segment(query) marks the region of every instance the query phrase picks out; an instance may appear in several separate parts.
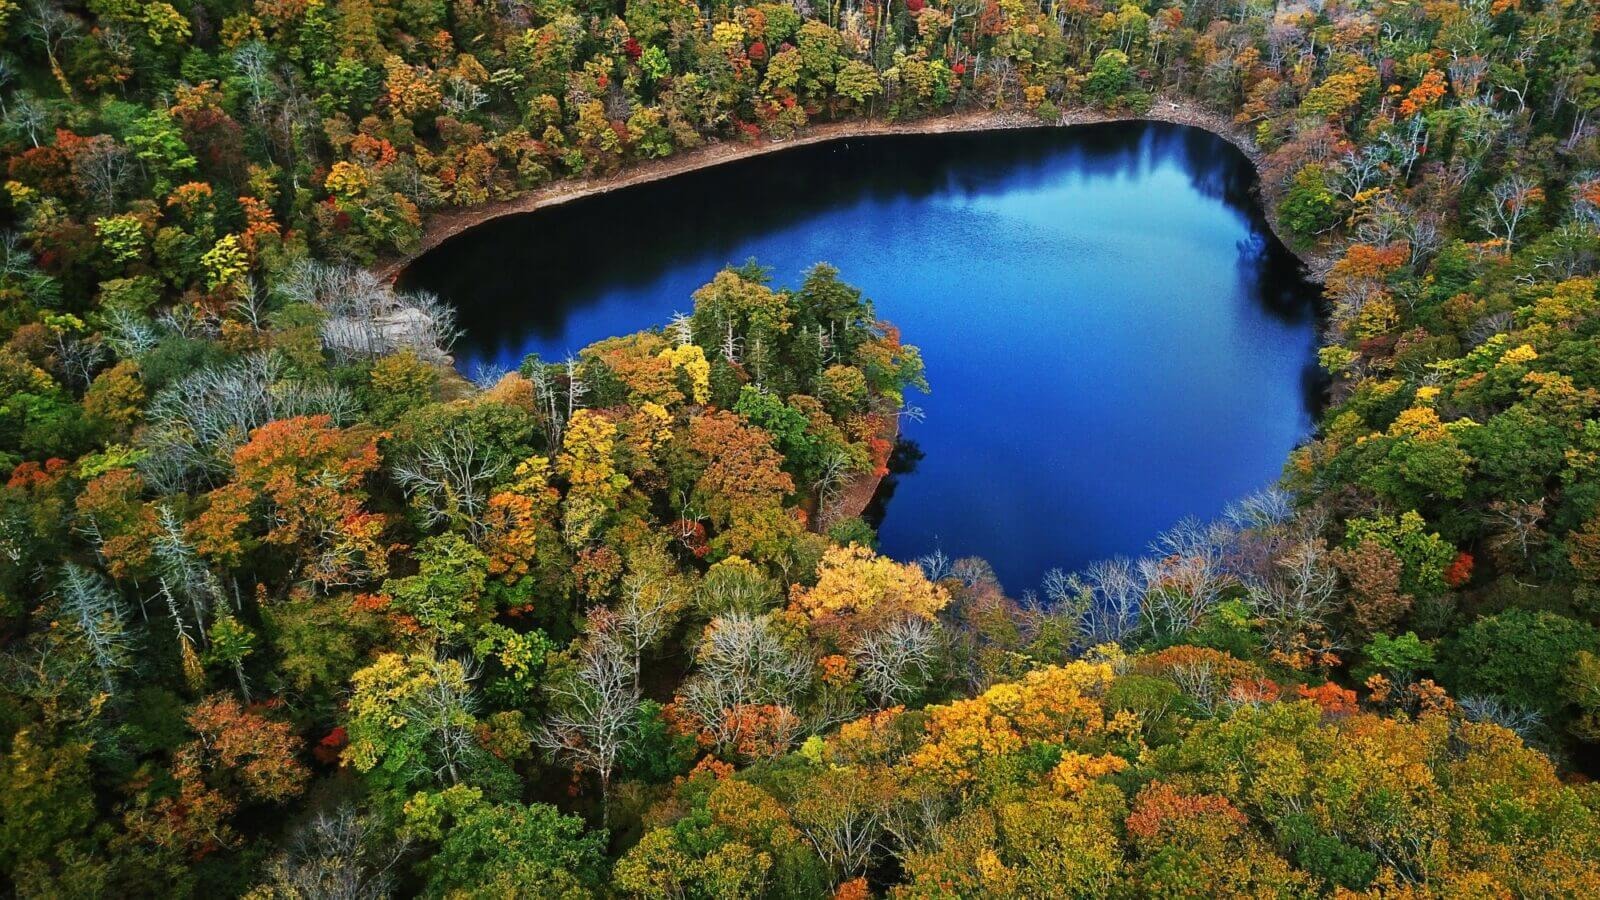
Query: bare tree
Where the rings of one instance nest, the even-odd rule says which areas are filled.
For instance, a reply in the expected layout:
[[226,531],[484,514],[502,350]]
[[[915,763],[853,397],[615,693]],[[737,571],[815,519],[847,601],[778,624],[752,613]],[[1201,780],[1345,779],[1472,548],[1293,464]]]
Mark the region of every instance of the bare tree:
[[730,715],[743,708],[765,706],[792,711],[811,681],[815,663],[808,650],[787,643],[773,626],[771,614],[755,615],[736,612],[714,618],[707,628],[696,654],[697,671],[683,686],[680,705],[709,736],[718,752],[726,752],[738,743],[743,734],[738,716]]
[[1086,648],[1107,643],[1125,644],[1132,637],[1140,621],[1145,585],[1132,563],[1125,557],[1093,562],[1083,571],[1083,581],[1089,590],[1091,602],[1079,612],[1078,629],[1082,645]]
[[329,813],[323,811],[295,834],[286,851],[271,864],[268,883],[252,892],[252,896],[262,895],[269,900],[382,900],[395,894],[397,880],[394,870],[409,848],[407,841],[391,839],[375,818],[360,815],[354,807],[346,804]]
[[26,30],[40,45],[47,57],[51,71],[67,96],[72,96],[71,86],[60,66],[58,56],[63,42],[82,30],[82,21],[66,12],[53,0],[33,0],[29,7]]
[[1347,200],[1351,200],[1363,191],[1375,186],[1385,179],[1387,171],[1388,149],[1374,145],[1367,145],[1361,148],[1346,151],[1339,161],[1339,167],[1332,186],[1335,192]]
[[1129,560],[1119,557],[1092,563],[1082,572],[1069,574],[1060,569],[1053,569],[1046,573],[1042,588],[1048,607],[1042,614],[1047,617],[1064,617],[1070,622],[1076,648],[1081,651],[1103,643],[1122,643],[1130,638],[1139,626],[1144,586],[1140,575]]
[[839,502],[845,488],[855,471],[851,458],[842,449],[834,448],[822,460],[812,487],[818,499],[819,524],[824,531],[838,520],[840,511]]
[[421,358],[443,362],[458,335],[454,309],[429,293],[399,293],[368,270],[346,265],[335,266],[307,260],[296,265],[279,284],[278,291],[291,300],[316,306],[323,313],[322,340],[324,347],[342,360],[368,359],[408,350]]
[[282,361],[272,354],[253,354],[233,363],[200,369],[157,393],[147,412],[148,427],[141,434],[141,445],[150,452],[140,464],[140,471],[156,489],[171,493],[182,489],[192,477],[212,480],[230,471],[232,451],[244,443],[252,430],[280,418],[325,413],[339,424],[353,416],[357,406],[351,394],[336,385],[307,384],[286,378]]
[[1499,500],[1490,503],[1487,518],[1495,530],[1495,536],[1489,541],[1491,548],[1503,554],[1525,562],[1531,560],[1532,549],[1543,542],[1547,535],[1539,525],[1546,518],[1546,502],[1543,497],[1531,502]]
[[459,76],[451,76],[447,81],[447,89],[442,98],[442,105],[450,115],[459,117],[470,113],[486,104],[489,100],[488,94],[475,82]]
[[552,682],[545,688],[552,712],[535,735],[535,742],[556,757],[581,770],[593,770],[601,782],[602,824],[609,825],[609,799],[611,782],[620,755],[635,737],[636,717],[641,700],[629,648],[616,637],[614,615],[602,608],[592,613],[575,651],[573,670],[565,677]]
[[835,887],[867,869],[880,846],[888,804],[882,788],[892,776],[884,772],[850,768],[839,768],[822,773],[794,803],[793,819],[829,870],[832,882]]
[[930,581],[937,582],[951,576],[952,572],[953,560],[940,549],[936,549],[930,553],[917,558],[916,562]]
[[[1556,280],[1564,280],[1589,274],[1596,270],[1600,257],[1597,253],[1596,229],[1585,222],[1568,222],[1558,227],[1543,240],[1533,245],[1531,255],[1536,271]],[[1525,283],[1533,283],[1534,272],[1518,277]]]
[[851,644],[848,651],[856,664],[860,682],[869,695],[875,699],[880,709],[909,701],[928,685],[942,643],[935,623],[919,616],[905,616],[860,637]]
[[233,67],[250,93],[250,105],[253,118],[257,118],[265,107],[268,94],[273,87],[272,74],[273,53],[269,47],[260,41],[252,40],[241,45],[234,50]]
[[1156,556],[1139,561],[1139,570],[1146,587],[1142,611],[1145,623],[1153,635],[1162,640],[1175,638],[1197,625],[1236,581],[1225,563],[1236,532],[1223,522],[1204,525],[1193,519],[1187,519],[1160,535],[1151,547]]
[[1543,201],[1543,191],[1531,180],[1521,175],[1512,175],[1493,185],[1473,221],[1492,235],[1504,241],[1507,254],[1512,252],[1516,235],[1523,221],[1532,214]]
[[160,332],[150,320],[124,308],[114,307],[104,311],[102,337],[105,342],[120,359],[133,359],[153,349],[160,341]]
[[1515,733],[1525,740],[1537,737],[1544,724],[1542,715],[1537,711],[1514,705],[1500,697],[1492,695],[1469,695],[1458,698],[1457,704],[1464,716],[1471,721],[1498,725]]
[[255,332],[263,331],[270,302],[269,294],[254,277],[247,277],[243,290],[237,291],[237,297],[231,303],[229,308]]
[[53,329],[51,341],[53,366],[64,382],[81,390],[87,388],[92,381],[96,372],[105,362],[109,355],[108,349],[97,336],[81,338],[61,328]]
[[107,135],[98,135],[86,140],[83,148],[72,157],[72,168],[74,175],[83,186],[87,197],[97,210],[108,213],[115,209],[119,196],[136,169],[129,149]]
[[1330,624],[1339,604],[1336,571],[1327,557],[1327,548],[1321,538],[1311,538],[1296,545],[1277,560],[1278,571],[1272,577],[1247,579],[1245,583],[1246,599],[1253,613],[1262,623],[1263,637],[1271,650],[1290,658],[1319,654],[1335,649],[1336,643],[1330,634]]
[[227,598],[222,583],[204,562],[189,541],[181,518],[166,501],[156,504],[157,532],[152,542],[152,550],[156,562],[158,594],[167,607],[180,641],[191,647],[204,644],[213,611],[226,602]]
[[69,562],[62,566],[55,591],[60,607],[62,618],[76,630],[101,678],[106,694],[114,693],[116,673],[131,668],[130,639],[124,628],[125,617],[122,602],[111,582],[99,571]]
[[482,760],[486,752],[478,738],[476,717],[476,697],[471,686],[477,675],[475,663],[434,657],[425,687],[408,698],[400,713],[405,719],[428,736],[428,753],[433,766],[428,774],[440,782],[456,784]]
[[39,137],[49,123],[49,114],[44,105],[31,92],[19,91],[4,113],[4,123],[8,130],[24,135],[36,148],[40,146]]
[[643,655],[667,636],[678,622],[688,604],[677,585],[670,578],[650,576],[635,573],[624,577],[621,597],[614,607],[613,639],[619,642],[630,655],[634,691],[639,692]]
[[453,423],[440,434],[432,436],[410,449],[392,468],[393,478],[409,495],[413,504],[431,526],[448,523],[466,528],[476,542],[483,539],[486,527],[484,517],[490,489],[497,475],[509,464],[509,460],[491,453],[474,431],[467,426]]

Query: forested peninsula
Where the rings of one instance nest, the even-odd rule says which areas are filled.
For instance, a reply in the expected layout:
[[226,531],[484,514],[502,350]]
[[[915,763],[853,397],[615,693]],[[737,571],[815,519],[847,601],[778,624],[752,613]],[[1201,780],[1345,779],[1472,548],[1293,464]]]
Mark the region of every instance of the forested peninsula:
[[[1600,94],[1594,5],[1586,0],[1384,0],[1328,3],[933,0],[699,4],[676,0],[0,0],[0,887],[21,897],[867,897],[1590,896],[1600,887],[1600,446]],[[470,382],[452,369],[453,309],[385,277],[454,218],[666,161],[836,129],[906,127],[939,116],[1058,122],[1161,114],[1174,103],[1251,150],[1272,222],[1325,282],[1328,408],[1275,487],[1238,500],[1218,522],[1177,521],[1140,556],[1002,586],[982,559],[881,557],[868,522],[836,512],[841,491],[887,471],[894,425],[928,382],[916,345],[826,264],[783,288],[755,261],[706,275],[675,320]],[[628,254],[630,223],[591,238]]]

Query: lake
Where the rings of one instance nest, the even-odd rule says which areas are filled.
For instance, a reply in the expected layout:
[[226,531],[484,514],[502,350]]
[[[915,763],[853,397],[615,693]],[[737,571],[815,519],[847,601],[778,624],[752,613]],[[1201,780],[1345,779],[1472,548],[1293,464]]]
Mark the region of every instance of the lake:
[[599,339],[666,323],[721,266],[753,258],[771,268],[775,285],[794,285],[813,262],[829,261],[923,352],[933,393],[908,397],[925,415],[905,422],[893,468],[869,514],[879,525],[882,551],[905,560],[933,551],[987,558],[1012,594],[1036,586],[1049,567],[1077,568],[1100,557],[1141,554],[1155,534],[1185,516],[1216,517],[1229,501],[1273,483],[1292,449],[1309,434],[1323,388],[1316,369],[1317,292],[1267,227],[1253,195],[1254,168],[1236,148],[1203,130],[1153,123],[1122,123],[1078,128],[857,139],[795,148],[485,224],[425,255],[404,274],[402,286],[432,290],[458,307],[466,336],[456,347],[461,370],[516,366],[528,352],[557,360]]

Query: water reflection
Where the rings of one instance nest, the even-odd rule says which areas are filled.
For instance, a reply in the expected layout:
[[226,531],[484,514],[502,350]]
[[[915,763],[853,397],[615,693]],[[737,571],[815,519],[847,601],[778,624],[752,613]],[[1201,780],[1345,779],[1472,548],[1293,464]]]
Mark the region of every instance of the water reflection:
[[1252,197],[1255,174],[1237,149],[1202,131],[1164,125],[1128,123],[1068,130],[878,138],[798,148],[486,225],[446,244],[413,267],[405,281],[437,292],[459,306],[467,337],[460,347],[464,371],[480,364],[514,366],[529,351],[556,359],[595,340],[664,322],[721,265],[754,257],[772,268],[779,284],[795,284],[811,262],[830,260],[923,350],[935,393],[922,401],[928,421],[907,423],[901,461],[875,505],[885,549],[904,558],[939,546],[952,555],[983,554],[1014,589],[1032,585],[1046,568],[1139,550],[1155,532],[1183,515],[1214,516],[1228,500],[1273,480],[1289,450],[1307,433],[1321,388],[1314,363],[1315,308],[1293,258],[1272,238]]

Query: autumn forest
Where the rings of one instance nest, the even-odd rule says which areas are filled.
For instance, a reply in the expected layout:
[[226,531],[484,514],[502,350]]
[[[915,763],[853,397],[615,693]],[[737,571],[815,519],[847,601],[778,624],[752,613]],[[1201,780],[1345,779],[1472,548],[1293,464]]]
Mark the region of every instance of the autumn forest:
[[[1585,0],[1126,0],[792,0],[0,0],[0,891],[22,897],[467,898],[1578,897],[1600,892],[1600,456],[1600,8]],[[676,316],[557,357],[476,373],[456,364],[457,309],[392,275],[477,210],[820,134],[1063,127],[1107,118],[1170,120],[1220,133],[1254,162],[1265,219],[1320,287],[1321,418],[1269,488],[1236,497],[1220,516],[1166,522],[1141,552],[1010,584],[980,557],[883,554],[867,507],[920,395],[941,390],[917,343],[828,263],[779,280],[757,260],[707,270]],[[626,256],[630,222],[581,237]]]

